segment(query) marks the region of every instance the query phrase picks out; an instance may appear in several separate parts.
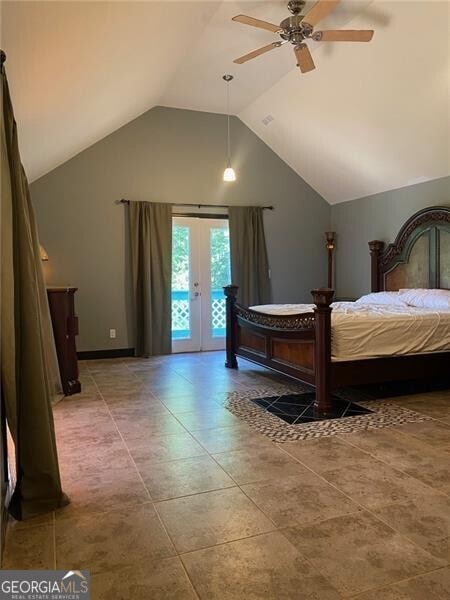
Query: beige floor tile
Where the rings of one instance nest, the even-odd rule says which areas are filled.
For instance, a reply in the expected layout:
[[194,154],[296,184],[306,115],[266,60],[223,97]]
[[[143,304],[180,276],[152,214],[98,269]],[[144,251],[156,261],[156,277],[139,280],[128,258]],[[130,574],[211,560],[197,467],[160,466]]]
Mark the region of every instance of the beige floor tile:
[[146,466],[138,465],[139,471],[154,501],[163,500],[234,486],[234,482],[212,458],[207,455],[185,459],[153,464]]
[[93,402],[89,401],[89,405],[86,408],[79,404],[75,407],[63,407],[59,410],[54,410],[54,418],[56,429],[63,432],[83,427],[89,429],[94,423],[102,428],[111,424],[111,416],[104,401],[95,401]]
[[104,398],[106,402],[109,402],[110,397],[116,398],[122,395],[136,395],[144,393],[146,391],[141,381],[135,379],[134,381],[130,382],[117,382],[111,381],[107,383],[98,383],[98,387],[100,392]]
[[450,480],[449,457],[447,453],[440,452],[428,444],[412,437],[399,432],[394,428],[386,428],[378,430],[340,436],[345,440],[357,447],[371,453],[374,457],[403,471],[432,487],[450,494]]
[[184,374],[178,372],[178,368],[172,358],[169,364],[164,365],[164,364],[155,365],[152,369],[141,369],[134,374],[141,379],[156,386],[165,386],[178,383],[187,383],[187,381],[183,375]]
[[128,391],[122,391],[103,393],[102,396],[107,406],[111,411],[115,408],[129,408],[144,407],[149,405],[153,405],[157,406],[160,402],[151,392],[140,389],[136,390],[135,389]]
[[2,566],[2,569],[10,569],[14,570],[29,569],[39,570],[54,569],[54,547],[53,524],[40,525],[27,527],[26,525],[18,528],[12,527],[8,527]]
[[229,393],[240,389],[242,387],[235,380],[231,380],[223,383],[218,382],[190,384],[195,393],[199,395],[203,394],[207,396],[213,397],[218,399],[222,402],[227,398]]
[[220,397],[206,394],[199,394],[193,391],[191,394],[185,395],[177,395],[173,397],[163,399],[162,401],[167,408],[174,414],[178,415],[179,414],[205,410],[207,411],[221,406],[221,401]]
[[85,418],[89,416],[93,417],[104,416],[108,416],[108,409],[101,395],[97,393],[81,398],[79,394],[76,394],[72,396],[66,397],[54,407],[53,412],[55,420],[61,420],[67,424],[69,424],[74,420],[76,421],[78,417]]
[[415,463],[404,467],[403,470],[424,483],[435,489],[450,495],[450,468],[449,470],[450,457],[438,453],[433,457],[428,455],[423,457]]
[[270,531],[275,528],[273,524],[246,496],[243,492],[236,487],[180,498],[158,503],[155,506],[165,524],[178,552],[182,553]]
[[312,473],[305,472],[298,476],[284,477],[268,481],[244,485],[242,489],[275,523],[279,527],[297,524],[310,524],[338,516],[356,512],[360,510],[359,506],[350,500],[343,494],[317,476]]
[[95,385],[94,380],[91,374],[87,370],[85,371],[79,369],[80,374],[79,375],[78,380],[81,384],[81,392],[83,395],[86,391],[86,387],[90,388],[91,386]]
[[375,509],[387,505],[408,500],[410,498],[421,497],[431,489],[413,477],[396,470],[385,464],[375,460],[363,468],[356,468],[352,466],[342,466],[337,469],[328,471],[323,474],[324,478],[358,503],[369,509]]
[[337,600],[341,597],[324,577],[312,568],[280,532],[274,532],[182,555],[188,574],[202,599],[209,600]]
[[150,415],[142,416],[138,419],[131,416],[114,418],[116,425],[126,442],[133,439],[146,440],[150,439],[154,436],[165,435],[171,435],[186,432],[185,428],[181,425],[179,421],[167,411],[167,412]]
[[157,399],[152,397],[153,398],[130,399],[132,400],[120,403],[113,403],[108,405],[112,418],[117,419],[133,419],[137,420],[142,418],[147,419],[157,415],[170,415],[170,413],[163,403]]
[[118,392],[125,392],[137,390],[142,387],[142,382],[132,374],[123,375],[122,373],[115,375],[111,375],[109,374],[104,376],[100,375],[94,375],[94,380],[101,394],[102,392],[109,390],[114,389]]
[[183,382],[162,384],[156,386],[143,382],[143,389],[152,393],[159,401],[164,402],[168,398],[178,397],[192,395],[196,393],[196,391],[190,383],[186,381]]
[[341,467],[348,467],[349,463],[354,468],[364,468],[374,460],[367,453],[352,446],[335,436],[312,440],[284,443],[281,447],[287,452],[317,473],[321,474],[331,469],[335,469]]
[[450,426],[435,420],[416,423],[409,423],[395,428],[397,431],[409,435],[438,449],[446,449],[450,450]]
[[57,443],[59,447],[63,447],[68,450],[75,447],[98,443],[104,444],[105,446],[116,441],[120,441],[120,436],[112,419],[109,418],[97,423],[91,419],[89,422],[82,425],[72,424],[68,424],[63,426],[56,424],[55,430]]
[[12,516],[8,515],[7,520],[7,526],[12,535],[14,535],[14,531],[20,529],[27,528],[40,525],[49,525],[53,524],[54,512],[49,512],[23,521],[19,521],[15,520]]
[[121,569],[98,574],[91,577],[91,600],[194,600],[198,598],[187,576],[179,558],[175,557],[153,562],[145,562]]
[[320,572],[344,595],[356,594],[372,587],[384,585],[427,572],[443,564],[368,513],[357,513],[327,520],[312,526],[300,526],[290,527],[284,530],[285,535],[312,564]]
[[450,498],[446,495],[431,491],[421,497],[417,495],[396,504],[389,505],[373,510],[374,514],[389,525],[435,556],[445,560],[450,563]]
[[154,561],[175,555],[175,551],[151,503],[141,506],[87,516],[79,513],[71,518],[56,520],[57,569],[89,569],[93,574],[142,562]]
[[262,434],[253,430],[245,424],[236,426],[208,429],[193,432],[194,436],[208,452],[213,454],[227,452],[234,450],[244,449],[248,450],[274,446],[273,442],[268,438]]
[[292,475],[296,475],[299,477],[306,471],[305,467],[293,459],[293,458],[276,447],[269,447],[258,450],[252,451],[251,457],[246,449],[238,450],[214,455],[215,459],[225,470],[239,485],[272,479],[276,479],[282,476],[286,477]]
[[363,593],[355,597],[355,600],[447,600],[450,596],[450,567],[439,569],[427,574],[387,587]]
[[218,406],[207,410],[200,410],[177,414],[177,418],[188,430],[193,432],[202,430],[213,429],[221,427],[227,427],[240,426],[241,421],[229,411],[226,409]]
[[70,477],[66,475],[62,481],[64,490],[71,500],[70,504],[55,513],[57,519],[64,519],[76,514],[103,512],[122,507],[126,507],[131,510],[136,506],[149,501],[150,496],[133,464],[131,462],[129,467],[108,469],[97,472],[85,471],[76,473],[72,472]]
[[143,441],[139,440],[128,440],[127,444],[130,452],[137,465],[143,469],[148,465],[157,462],[162,462],[205,455],[207,451],[187,432],[174,435],[162,436],[153,436]]
[[399,403],[406,408],[420,413],[438,420],[441,420],[447,423],[450,421],[450,407],[448,390],[428,395],[421,395],[419,398],[411,397],[405,401],[400,400]]
[[172,396],[175,394],[182,394],[187,392],[192,389],[191,383],[183,377],[173,373],[171,373],[166,376],[159,376],[154,379],[142,379],[141,381],[144,389],[148,390],[155,394],[159,399],[166,397]]
[[106,445],[101,443],[89,443],[84,445],[72,446],[67,447],[62,442],[58,444],[58,454],[60,461],[60,468],[63,479],[66,476],[70,478],[78,476],[80,478],[83,472],[93,472],[109,471],[114,469],[129,468],[133,466],[128,450],[124,442],[117,436],[112,442]]

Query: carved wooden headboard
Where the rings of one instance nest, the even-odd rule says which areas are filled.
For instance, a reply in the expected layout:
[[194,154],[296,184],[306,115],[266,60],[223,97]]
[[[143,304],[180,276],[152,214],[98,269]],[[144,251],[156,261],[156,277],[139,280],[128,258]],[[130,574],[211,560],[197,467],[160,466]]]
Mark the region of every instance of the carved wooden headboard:
[[371,286],[373,292],[382,291],[396,291],[402,288],[441,288],[450,289],[450,206],[440,206],[423,209],[408,219],[399,232],[394,242],[384,249],[384,242],[376,240],[369,242],[371,258]]

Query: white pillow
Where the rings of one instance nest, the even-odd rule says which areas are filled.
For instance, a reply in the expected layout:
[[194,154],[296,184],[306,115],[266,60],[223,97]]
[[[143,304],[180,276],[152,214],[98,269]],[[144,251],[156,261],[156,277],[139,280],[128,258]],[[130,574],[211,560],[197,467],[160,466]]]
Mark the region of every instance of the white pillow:
[[367,304],[390,305],[405,305],[405,303],[400,297],[400,292],[377,292],[375,293],[371,293],[363,296],[356,301],[356,303],[361,304]]
[[421,308],[446,309],[450,309],[450,290],[436,289],[400,289],[400,295],[403,301],[407,304],[414,307]]

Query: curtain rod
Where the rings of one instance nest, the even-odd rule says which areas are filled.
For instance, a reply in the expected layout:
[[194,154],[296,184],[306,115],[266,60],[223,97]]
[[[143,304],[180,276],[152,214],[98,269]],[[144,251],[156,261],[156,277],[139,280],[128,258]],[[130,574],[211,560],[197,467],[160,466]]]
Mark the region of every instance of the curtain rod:
[[[173,206],[187,207],[206,208],[225,208],[225,209],[234,207],[231,205],[223,205],[209,204],[179,203],[174,203]],[[129,204],[130,200],[125,199],[121,199],[114,202],[117,204]],[[260,206],[264,210],[274,210],[274,206]]]

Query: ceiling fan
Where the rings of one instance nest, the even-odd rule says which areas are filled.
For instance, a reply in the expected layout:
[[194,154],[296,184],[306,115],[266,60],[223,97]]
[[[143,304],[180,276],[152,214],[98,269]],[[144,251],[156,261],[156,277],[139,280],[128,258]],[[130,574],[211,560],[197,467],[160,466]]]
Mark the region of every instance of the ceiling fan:
[[231,20],[279,34],[282,39],[273,42],[236,59],[232,62],[242,64],[258,56],[289,42],[294,45],[294,51],[297,61],[297,65],[302,73],[312,71],[315,67],[310,51],[304,40],[311,39],[315,41],[332,42],[348,41],[353,42],[368,42],[373,38],[374,30],[336,30],[314,31],[314,27],[324,18],[339,4],[340,0],[320,0],[304,15],[300,14],[307,0],[289,0],[288,8],[292,15],[286,18],[277,25],[245,15],[237,15]]

